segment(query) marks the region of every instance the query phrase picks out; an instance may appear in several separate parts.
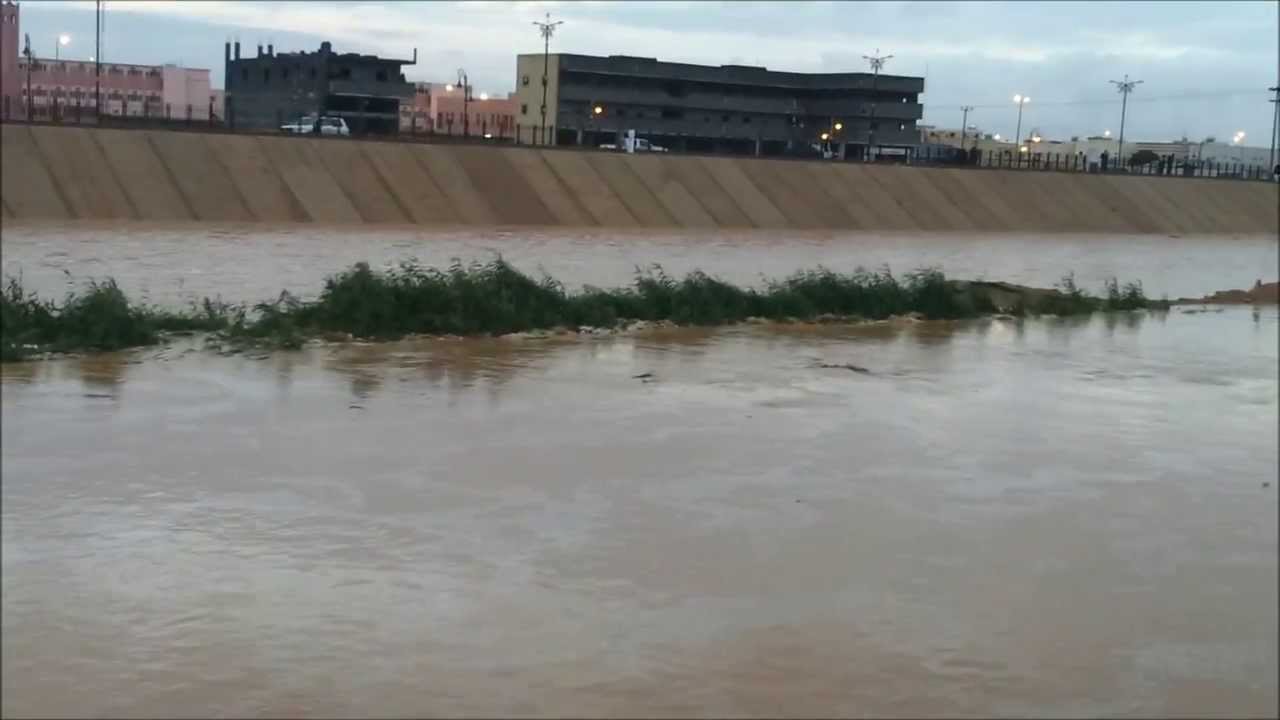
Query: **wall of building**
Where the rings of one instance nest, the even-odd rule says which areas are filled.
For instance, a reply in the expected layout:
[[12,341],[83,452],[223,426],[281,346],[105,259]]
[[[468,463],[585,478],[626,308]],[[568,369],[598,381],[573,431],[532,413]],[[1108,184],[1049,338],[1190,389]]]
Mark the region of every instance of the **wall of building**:
[[847,230],[1096,232],[1103,233],[1277,233],[1280,184],[1222,180],[863,165],[848,163],[671,155],[630,155],[564,149],[380,142],[339,139],[6,124],[0,127],[0,204],[7,219],[109,219],[355,223],[416,223],[421,225],[829,229]]
[[11,114],[20,102],[22,81],[18,72],[18,60],[22,48],[19,27],[19,9],[16,4],[5,0],[0,6],[0,117],[4,113],[6,106]]
[[186,119],[190,108],[190,117],[194,120],[208,120],[212,91],[210,80],[210,71],[206,69],[183,68],[173,65],[164,65],[162,69],[162,100],[166,117]]
[[551,55],[545,58],[542,54],[517,55],[515,105],[518,112],[515,117],[521,133],[520,142],[532,144],[544,144],[542,138],[546,137],[546,144],[551,144],[549,131],[544,132],[541,111],[543,94],[542,81],[545,66],[548,80],[546,99],[547,106],[545,128],[557,126],[560,86],[559,82],[560,66],[559,55]]
[[[494,138],[515,139],[517,101],[515,93],[510,93],[505,97],[491,96],[472,90],[472,98],[464,104],[460,87],[445,83],[421,83],[416,83],[413,103],[400,108],[400,132],[429,133],[458,136],[464,135],[464,127],[471,137],[489,135]],[[470,116],[465,124],[464,116]]]

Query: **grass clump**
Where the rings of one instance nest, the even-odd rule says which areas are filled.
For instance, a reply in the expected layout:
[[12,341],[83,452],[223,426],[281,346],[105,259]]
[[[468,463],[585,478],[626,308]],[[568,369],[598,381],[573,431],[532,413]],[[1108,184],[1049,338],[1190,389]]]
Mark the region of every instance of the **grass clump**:
[[1002,306],[1012,302],[1024,311],[1064,315],[1148,307],[1140,283],[1107,282],[1105,298],[1095,298],[1078,287],[1070,274],[1052,291],[997,284],[949,282],[939,270],[927,269],[896,277],[888,270],[841,273],[822,267],[763,282],[761,289],[737,286],[697,270],[675,279],[657,265],[638,270],[630,286],[608,289],[588,286],[572,293],[552,277],[533,278],[499,258],[486,263],[454,263],[446,269],[427,268],[410,261],[381,272],[363,262],[327,278],[317,299],[305,302],[287,293],[251,308],[207,300],[182,313],[131,304],[113,280],[90,283],[87,290],[55,304],[25,292],[19,279],[10,279],[0,296],[0,358],[14,360],[47,351],[112,350],[157,343],[164,332],[215,331],[231,342],[263,343],[288,348],[300,347],[307,337],[339,334],[372,339],[393,339],[413,334],[444,335],[498,334],[563,327],[613,327],[636,321],[666,321],[682,325],[721,325],[754,317],[804,321],[830,317],[878,320],[914,312],[933,320],[963,318],[996,311],[996,290]]
[[61,304],[41,299],[25,290],[20,278],[9,278],[0,294],[0,361],[18,360],[41,352],[106,351],[155,344],[161,332],[212,330],[226,328],[226,308],[206,299],[201,307],[188,313],[174,313],[132,304],[114,280],[92,281],[82,293],[69,293]]

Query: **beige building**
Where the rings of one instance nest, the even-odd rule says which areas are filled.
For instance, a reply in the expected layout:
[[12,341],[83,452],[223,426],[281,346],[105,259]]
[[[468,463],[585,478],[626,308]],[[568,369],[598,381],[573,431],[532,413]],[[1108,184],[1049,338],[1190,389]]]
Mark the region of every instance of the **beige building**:
[[[528,143],[551,144],[550,129],[557,126],[556,100],[559,92],[559,55],[526,54],[517,56],[517,88],[514,94],[515,123],[518,127],[521,142]],[[543,87],[544,67],[547,80],[545,118],[543,114]]]
[[505,97],[492,96],[487,93],[476,93],[473,88],[470,99],[464,103],[461,86],[446,83],[420,82],[415,84],[414,102],[400,105],[400,131],[408,133],[426,133],[478,137],[513,139],[515,135],[515,119],[516,93],[507,93]]

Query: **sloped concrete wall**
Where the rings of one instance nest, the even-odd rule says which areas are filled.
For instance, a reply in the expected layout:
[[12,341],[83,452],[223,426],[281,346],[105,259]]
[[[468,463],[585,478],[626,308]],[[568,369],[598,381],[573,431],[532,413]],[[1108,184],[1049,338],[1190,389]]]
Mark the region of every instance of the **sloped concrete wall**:
[[924,168],[720,157],[622,155],[547,149],[408,144],[311,138],[224,135],[162,131],[3,125],[0,164],[0,207],[6,220],[44,219],[241,221],[420,225],[811,229],[874,231],[1161,233],[1280,233],[1280,187],[1272,183],[1180,178],[1074,175],[1049,172]]

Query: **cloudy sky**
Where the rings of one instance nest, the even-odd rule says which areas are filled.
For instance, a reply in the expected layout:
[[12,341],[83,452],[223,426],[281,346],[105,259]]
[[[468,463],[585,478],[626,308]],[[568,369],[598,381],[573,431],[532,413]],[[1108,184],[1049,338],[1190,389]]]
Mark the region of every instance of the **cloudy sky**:
[[[549,12],[564,23],[553,40],[553,52],[642,55],[667,60],[710,64],[735,63],[806,72],[865,70],[862,56],[877,49],[893,55],[885,72],[926,76],[925,123],[959,127],[962,104],[976,107],[969,120],[988,132],[1012,134],[1017,115],[1010,97],[1017,92],[1030,96],[1023,124],[1053,138],[1118,130],[1120,98],[1108,81],[1128,75],[1144,81],[1130,99],[1126,135],[1137,139],[1226,138],[1243,129],[1249,145],[1269,145],[1273,111],[1266,88],[1280,83],[1279,12],[1275,0],[1246,2],[695,2],[133,2],[110,0],[107,9],[103,58],[128,63],[176,63],[213,69],[214,86],[221,86],[223,41],[238,38],[249,54],[257,43],[274,43],[278,51],[313,49],[327,38],[339,49],[408,58],[417,47],[420,65],[405,70],[409,79],[447,81],[464,67],[477,91],[497,93],[515,89],[515,53],[541,51],[541,40],[531,23]],[[66,55],[87,58],[93,51],[93,2],[22,2],[22,31],[31,33],[36,54],[51,55],[59,32],[73,36]]]

